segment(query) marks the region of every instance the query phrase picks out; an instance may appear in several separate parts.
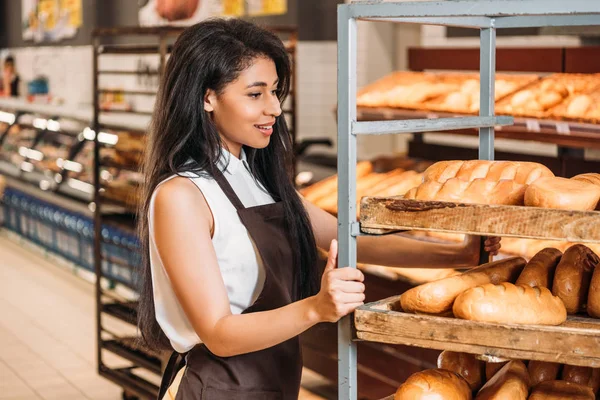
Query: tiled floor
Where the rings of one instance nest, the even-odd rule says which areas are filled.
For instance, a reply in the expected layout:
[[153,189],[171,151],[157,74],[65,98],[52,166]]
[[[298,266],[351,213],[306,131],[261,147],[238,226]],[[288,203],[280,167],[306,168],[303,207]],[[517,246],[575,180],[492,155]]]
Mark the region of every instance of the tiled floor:
[[[96,374],[95,355],[95,307],[93,286],[53,260],[29,249],[26,244],[9,239],[0,231],[0,400],[34,400],[38,399],[53,400],[89,399],[100,400],[120,400],[122,389]],[[316,374],[305,371],[300,399],[309,400],[332,398],[331,394],[323,394],[324,381]],[[317,395],[306,389],[318,391],[326,397]]]

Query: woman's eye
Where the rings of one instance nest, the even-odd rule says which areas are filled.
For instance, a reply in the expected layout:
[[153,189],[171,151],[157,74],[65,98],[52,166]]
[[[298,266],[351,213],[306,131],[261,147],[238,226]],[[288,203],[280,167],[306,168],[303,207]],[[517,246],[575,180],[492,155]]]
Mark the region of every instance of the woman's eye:
[[250,92],[249,97],[254,98],[258,98],[261,94],[262,93],[251,93]]

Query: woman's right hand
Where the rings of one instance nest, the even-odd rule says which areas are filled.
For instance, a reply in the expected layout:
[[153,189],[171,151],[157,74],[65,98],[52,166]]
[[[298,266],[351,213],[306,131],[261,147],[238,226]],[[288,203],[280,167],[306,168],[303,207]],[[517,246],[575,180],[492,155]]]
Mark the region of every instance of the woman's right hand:
[[338,245],[337,240],[333,239],[331,243],[327,263],[321,281],[321,288],[318,294],[314,296],[315,308],[318,318],[320,322],[336,322],[342,317],[347,315],[352,312],[358,307],[364,304],[364,275],[359,269],[347,267],[343,268],[337,268]]

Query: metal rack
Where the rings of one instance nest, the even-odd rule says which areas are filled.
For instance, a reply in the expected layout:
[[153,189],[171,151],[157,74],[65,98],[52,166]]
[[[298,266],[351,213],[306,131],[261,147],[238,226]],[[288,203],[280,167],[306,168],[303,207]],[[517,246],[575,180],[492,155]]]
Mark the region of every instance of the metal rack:
[[[362,233],[356,218],[356,181],[357,135],[426,132],[479,128],[479,159],[494,159],[494,127],[511,125],[514,121],[512,117],[496,117],[494,112],[496,56],[496,29],[522,27],[597,25],[600,14],[600,3],[583,0],[572,0],[568,2],[557,0],[505,0],[501,1],[481,0],[440,1],[390,3],[367,1],[338,5],[338,172],[339,176],[338,211],[339,264],[356,268],[356,240]],[[374,121],[358,122],[356,102],[357,82],[357,23],[359,19],[366,20],[468,27],[480,30],[480,112],[478,117],[447,118],[418,120]],[[357,356],[351,315],[338,322],[338,399],[357,400]]]
[[[155,398],[158,392],[157,381],[161,378],[163,355],[141,346],[135,331],[126,336],[118,334],[108,326],[115,320],[131,328],[135,328],[137,321],[136,280],[140,262],[140,253],[135,232],[135,206],[137,201],[118,201],[108,197],[101,178],[102,169],[111,168],[121,171],[138,171],[136,163],[118,163],[101,159],[100,149],[118,144],[119,131],[135,132],[142,139],[150,121],[150,113],[142,110],[107,110],[100,107],[101,94],[114,92],[134,96],[155,96],[157,92],[150,90],[115,90],[100,86],[100,76],[107,75],[136,76],[162,76],[174,40],[184,29],[184,27],[138,27],[100,28],[93,31],[93,121],[92,125],[94,145],[94,262],[96,277],[96,308],[98,373],[124,388],[123,398]],[[285,26],[264,27],[279,35],[285,44],[293,65],[293,71],[290,102],[283,107],[294,143],[296,131],[296,91],[295,67],[297,40],[297,28]],[[106,54],[115,55],[155,55],[159,57],[159,65],[157,70],[146,69],[141,71],[129,70],[99,69],[99,58]],[[113,44],[125,36],[144,37],[144,44]],[[121,363],[117,366],[109,365],[107,352],[127,362],[127,367]],[[115,291],[120,285],[131,291],[134,296],[123,296]],[[110,141],[98,139],[102,132],[111,132],[116,140]],[[109,267],[120,272],[110,274]],[[130,239],[123,242],[124,235]],[[110,204],[112,210],[106,210]]]

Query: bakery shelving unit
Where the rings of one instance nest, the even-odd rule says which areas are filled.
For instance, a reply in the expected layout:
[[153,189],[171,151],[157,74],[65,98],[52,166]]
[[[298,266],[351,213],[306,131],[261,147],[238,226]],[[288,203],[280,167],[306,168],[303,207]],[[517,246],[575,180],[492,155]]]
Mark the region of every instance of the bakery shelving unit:
[[[356,268],[356,237],[365,234],[380,234],[399,229],[418,229],[500,236],[549,237],[540,224],[534,226],[537,230],[524,234],[525,224],[514,223],[514,213],[519,218],[536,211],[520,207],[498,208],[479,206],[486,211],[476,215],[477,207],[449,206],[448,204],[415,202],[395,199],[371,199],[378,207],[369,207],[369,199],[361,201],[361,223],[355,219],[357,135],[429,132],[479,128],[479,159],[494,159],[494,126],[512,126],[514,118],[494,116],[496,56],[496,29],[517,27],[599,25],[600,4],[583,0],[562,1],[556,0],[460,0],[443,2],[355,2],[338,6],[338,172],[339,176],[338,211],[339,264]],[[357,84],[357,23],[359,19],[366,20],[468,27],[480,30],[480,116],[472,117],[382,121],[358,121],[356,104]],[[338,322],[338,399],[357,400],[357,359],[355,339],[404,344],[427,348],[446,349],[464,342],[461,350],[473,353],[514,357],[521,337],[518,329],[487,324],[486,334],[475,338],[480,341],[478,348],[464,335],[458,340],[451,340],[457,332],[435,338],[435,329],[457,325],[457,331],[468,332],[478,324],[447,319],[436,321],[435,317],[409,316],[397,311],[397,298],[359,307],[354,316],[354,325],[351,315]],[[570,353],[562,354],[559,358],[576,364],[595,365],[600,359],[597,349],[600,342],[600,327],[592,322],[569,319],[568,326],[558,327],[560,337],[571,346]],[[554,233],[556,239],[591,241],[600,241],[600,212],[589,212],[569,217]],[[485,213],[496,215],[506,212],[506,223],[483,227]],[[445,212],[451,215],[441,220],[425,215],[426,227],[413,222],[419,214]],[[595,361],[582,361],[585,353],[578,354],[585,341],[596,348],[591,358]],[[542,221],[550,216],[557,224],[562,216],[550,210],[537,210]],[[555,339],[551,334],[538,327],[526,327],[534,336]],[[547,359],[549,355],[534,347],[527,354],[534,359]],[[504,348],[495,343],[503,329],[506,344]],[[404,224],[391,224],[389,219],[404,216]],[[451,217],[458,211],[465,213],[462,218]],[[588,337],[574,335],[578,339],[568,339],[577,332]],[[462,221],[463,225],[453,224],[457,220]],[[426,319],[409,324],[420,318]]]
[[[120,174],[134,175],[140,169],[134,157],[127,157],[119,161],[102,156],[109,150],[119,151],[119,144],[127,139],[134,142],[136,150],[144,149],[138,142],[144,141],[151,113],[140,109],[108,109],[100,104],[101,95],[109,93],[130,96],[153,98],[157,90],[139,89],[113,89],[101,86],[101,76],[161,77],[174,41],[184,28],[167,26],[162,27],[140,27],[96,28],[93,33],[93,115],[91,129],[86,135],[94,144],[94,262],[96,277],[96,312],[98,373],[124,388],[124,398],[156,399],[163,363],[163,354],[141,346],[136,329],[137,315],[137,277],[141,259],[135,225],[137,200],[134,185],[116,190],[107,184],[111,177]],[[296,87],[295,70],[297,39],[297,28],[290,26],[265,26],[283,40],[292,62],[293,72],[289,101],[283,105],[283,112],[290,127],[290,132],[295,144],[296,122]],[[147,67],[139,70],[109,67],[100,68],[100,58],[105,55],[129,56],[134,55],[158,57],[158,69]],[[124,37],[143,37],[143,43],[133,44],[120,44]]]

